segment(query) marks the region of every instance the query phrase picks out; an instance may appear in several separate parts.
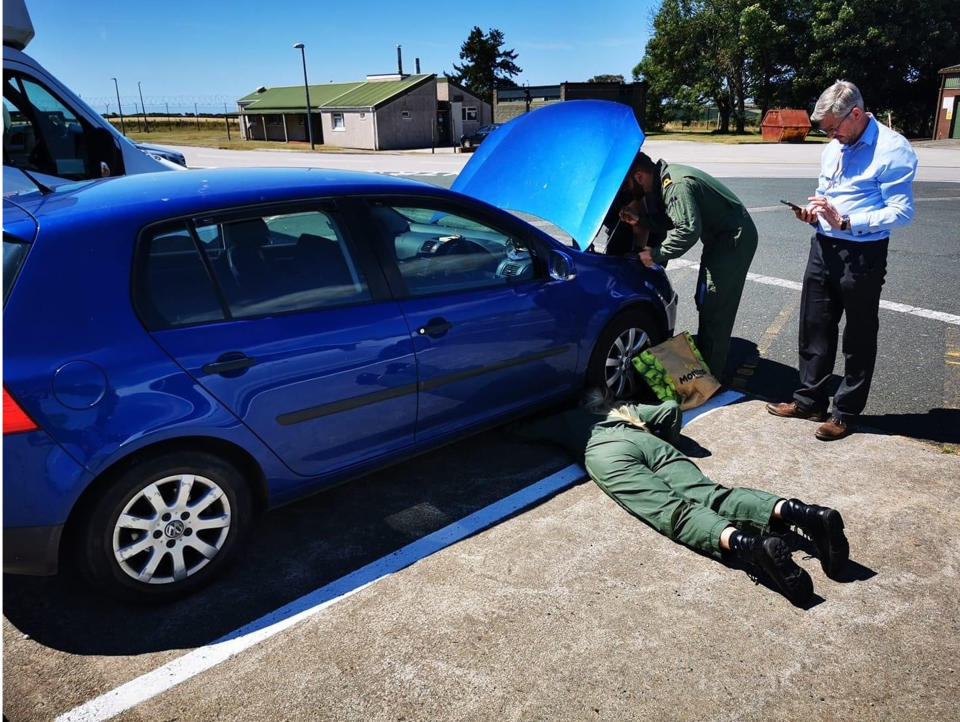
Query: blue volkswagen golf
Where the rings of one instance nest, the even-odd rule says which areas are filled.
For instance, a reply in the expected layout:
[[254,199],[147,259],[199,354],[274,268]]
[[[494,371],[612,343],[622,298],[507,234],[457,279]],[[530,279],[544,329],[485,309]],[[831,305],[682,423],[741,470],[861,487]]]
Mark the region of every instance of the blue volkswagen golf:
[[[313,169],[198,170],[149,174],[50,187],[44,184],[3,201],[4,571],[47,575],[75,567],[102,590],[130,598],[165,600],[189,592],[213,577],[238,549],[256,513],[572,394],[589,384],[603,384],[622,397],[634,392],[630,358],[673,332],[675,296],[663,271],[590,250],[643,136],[632,119],[606,102],[586,106],[525,124],[543,138],[543,126],[579,124],[616,116],[633,134],[618,127],[591,162],[605,167],[585,183],[586,170],[529,168],[540,183],[556,179],[554,193],[525,189],[508,125],[473,157],[453,190],[384,176]],[[573,202],[560,187],[572,171],[576,179]],[[544,222],[567,233],[566,244],[543,230]],[[525,123],[518,123],[515,141],[524,145]]]

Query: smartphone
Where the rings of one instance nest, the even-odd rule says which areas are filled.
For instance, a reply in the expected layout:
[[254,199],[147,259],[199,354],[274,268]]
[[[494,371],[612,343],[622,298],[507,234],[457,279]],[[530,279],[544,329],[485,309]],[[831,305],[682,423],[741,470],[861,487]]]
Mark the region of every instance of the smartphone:
[[780,202],[788,206],[793,210],[798,211],[802,210],[802,207],[798,205],[788,201],[784,200],[781,199]]

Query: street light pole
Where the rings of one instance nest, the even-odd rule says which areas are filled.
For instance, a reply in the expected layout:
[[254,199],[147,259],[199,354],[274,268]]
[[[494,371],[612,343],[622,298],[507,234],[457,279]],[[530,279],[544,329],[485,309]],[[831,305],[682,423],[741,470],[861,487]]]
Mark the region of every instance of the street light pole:
[[140,100],[141,111],[143,115],[144,128],[146,133],[149,133],[149,128],[146,115],[144,102],[142,94],[141,81],[137,82]]
[[312,130],[311,113],[309,93],[309,87],[307,79],[307,72],[305,58],[305,47],[303,42],[295,43],[293,47],[301,51],[304,79],[306,106],[306,122],[311,150],[315,150],[315,147]]
[[118,87],[117,78],[113,77],[112,79],[115,84],[116,93],[117,97],[121,128],[121,133],[125,136],[125,131],[122,110],[122,106],[120,102],[120,99]]

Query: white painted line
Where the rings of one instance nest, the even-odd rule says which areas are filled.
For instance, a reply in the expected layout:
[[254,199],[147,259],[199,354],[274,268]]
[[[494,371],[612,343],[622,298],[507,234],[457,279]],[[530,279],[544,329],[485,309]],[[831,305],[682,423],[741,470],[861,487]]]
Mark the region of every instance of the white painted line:
[[[55,722],[102,722],[154,697],[318,613],[335,603],[408,566],[570,486],[588,476],[579,464],[571,464],[563,469],[470,515],[336,580],[210,643],[124,684],[56,718]],[[683,425],[703,415],[743,397],[739,392],[727,391],[715,396],[702,406],[683,413]]]
[[[880,308],[885,310],[908,314],[956,325],[960,325],[960,315],[918,307],[880,299]],[[766,285],[776,286],[798,291],[802,291],[802,284],[794,281],[752,273],[747,273],[747,280]],[[693,261],[682,259],[672,259],[669,263],[667,269],[668,273],[675,269],[699,267],[699,261]]]

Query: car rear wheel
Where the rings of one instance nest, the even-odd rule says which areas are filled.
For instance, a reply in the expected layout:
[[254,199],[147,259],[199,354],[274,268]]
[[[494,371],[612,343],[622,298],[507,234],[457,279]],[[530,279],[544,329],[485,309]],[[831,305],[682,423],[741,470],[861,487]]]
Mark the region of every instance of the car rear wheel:
[[603,389],[610,399],[630,399],[640,396],[649,396],[649,391],[631,361],[644,350],[662,341],[663,333],[651,314],[643,309],[633,309],[624,312],[615,317],[602,332],[594,349],[587,373],[587,383],[589,387]]
[[120,474],[93,505],[82,528],[83,542],[80,546],[80,570],[95,586],[115,596],[142,601],[164,601],[187,594],[206,583],[219,573],[238,547],[249,526],[252,508],[249,491],[240,472],[226,461],[207,453],[185,452],[165,454],[139,463]]

